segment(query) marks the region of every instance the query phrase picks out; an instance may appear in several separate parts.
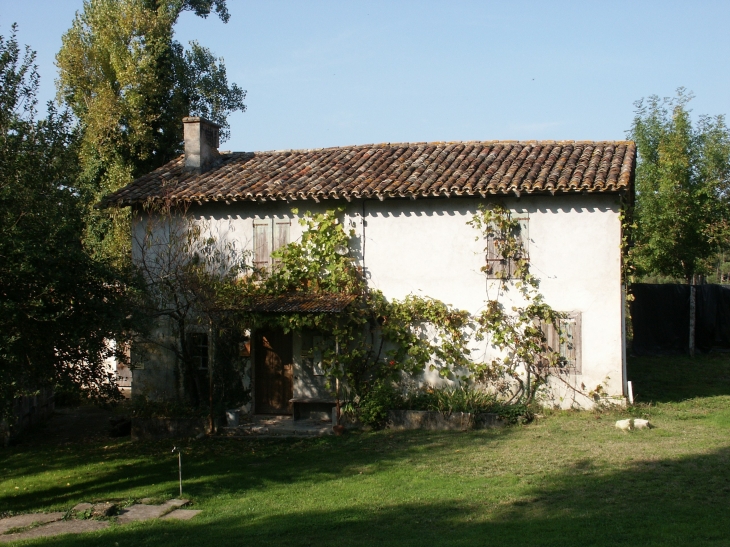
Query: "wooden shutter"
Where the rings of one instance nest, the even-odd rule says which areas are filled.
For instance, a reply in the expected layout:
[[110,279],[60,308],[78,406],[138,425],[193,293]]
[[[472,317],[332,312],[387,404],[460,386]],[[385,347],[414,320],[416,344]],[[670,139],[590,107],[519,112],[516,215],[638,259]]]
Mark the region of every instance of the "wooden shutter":
[[268,271],[270,269],[272,245],[272,224],[270,219],[254,220],[254,251],[253,264],[255,268]]
[[[567,368],[567,370],[561,369],[561,371],[577,374],[582,374],[581,345],[581,312],[571,312],[566,318],[559,320],[559,328],[552,324],[541,321],[540,326],[546,339],[545,344],[545,353],[557,353]],[[543,364],[548,365],[547,357]]]
[[205,333],[188,332],[187,337],[189,348],[189,354],[191,359],[199,370],[205,370],[208,368],[209,354],[209,346],[208,335]]
[[[529,261],[529,218],[526,216],[521,216],[514,219],[519,223],[515,233],[511,234],[521,242],[522,250],[522,255],[517,258]],[[517,267],[515,259],[510,259],[509,268],[509,275],[513,276],[516,272]]]
[[562,339],[560,347],[560,354],[566,361],[571,372],[578,374],[582,373],[581,352],[581,312],[573,312],[561,321],[561,325]]
[[487,235],[486,258],[486,273],[488,278],[497,279],[506,278],[509,274],[508,265],[502,254],[502,241],[496,231],[490,231]]
[[[274,224],[273,229],[274,229],[273,238],[273,251],[279,250],[281,248],[286,246],[289,242],[289,234],[290,222],[288,219],[284,220],[277,219]],[[274,259],[274,265],[278,265],[279,261],[278,259]]]
[[[493,279],[506,279],[511,278],[516,271],[516,260],[513,258],[505,259],[503,253],[503,236],[492,226],[487,234],[486,257],[486,265],[484,270],[488,278]],[[518,238],[522,242],[523,255],[518,257],[529,261],[529,217],[522,216],[515,219],[519,224],[512,236]]]

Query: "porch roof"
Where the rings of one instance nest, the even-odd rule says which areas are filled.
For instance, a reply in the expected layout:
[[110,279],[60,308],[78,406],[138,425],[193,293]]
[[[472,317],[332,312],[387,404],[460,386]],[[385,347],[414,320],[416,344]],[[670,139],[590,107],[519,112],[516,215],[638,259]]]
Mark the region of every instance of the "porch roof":
[[325,293],[314,294],[310,293],[288,293],[279,295],[265,295],[253,297],[243,310],[264,313],[340,313],[352,302],[356,299],[356,295]]

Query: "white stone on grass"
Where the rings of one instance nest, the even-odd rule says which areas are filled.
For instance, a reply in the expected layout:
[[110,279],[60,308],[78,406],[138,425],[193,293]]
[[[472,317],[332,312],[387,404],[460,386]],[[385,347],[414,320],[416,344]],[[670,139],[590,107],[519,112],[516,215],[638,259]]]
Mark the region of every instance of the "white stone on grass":
[[630,419],[618,420],[615,424],[616,428],[624,431],[628,431],[636,429],[650,429],[654,427],[649,421],[645,419],[632,418]]

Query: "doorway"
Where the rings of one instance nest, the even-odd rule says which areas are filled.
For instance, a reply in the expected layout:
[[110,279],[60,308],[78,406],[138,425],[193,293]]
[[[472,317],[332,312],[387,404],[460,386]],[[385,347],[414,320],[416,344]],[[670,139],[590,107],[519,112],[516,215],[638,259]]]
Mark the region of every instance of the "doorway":
[[293,398],[293,338],[292,333],[285,334],[282,330],[262,330],[256,332],[254,381],[255,401],[255,413],[261,414],[292,415],[292,405],[289,401]]

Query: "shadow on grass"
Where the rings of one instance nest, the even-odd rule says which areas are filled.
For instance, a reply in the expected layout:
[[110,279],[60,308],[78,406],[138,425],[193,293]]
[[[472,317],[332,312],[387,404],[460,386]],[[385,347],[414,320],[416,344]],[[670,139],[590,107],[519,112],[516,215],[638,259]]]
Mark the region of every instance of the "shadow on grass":
[[[217,495],[240,495],[275,484],[337,480],[343,476],[357,474],[364,468],[374,472],[384,472],[391,468],[408,464],[411,458],[422,458],[425,450],[431,459],[443,451],[451,453],[456,449],[489,448],[490,443],[510,436],[515,428],[467,434],[451,432],[381,432],[373,434],[351,434],[341,438],[334,437],[300,440],[241,440],[210,438],[199,441],[186,441],[182,444],[184,487],[185,496],[200,500]],[[147,442],[134,443],[127,441],[105,446],[34,446],[32,451],[22,446],[15,447],[8,453],[0,453],[0,471],[10,472],[36,486],[31,492],[11,492],[10,496],[0,497],[0,512],[10,510],[17,513],[43,509],[67,509],[77,502],[162,496],[166,497],[177,488],[177,457],[169,452],[173,441]],[[68,478],[66,470],[77,469],[85,463],[97,466],[95,472],[79,478]],[[55,474],[49,484],[48,472]],[[99,468],[102,461],[109,469]]]
[[636,402],[677,402],[694,398],[730,395],[730,353],[697,354],[694,358],[681,355],[674,355],[643,357],[630,357],[627,364],[628,380],[632,381]]
[[[674,460],[659,460],[639,462],[624,470],[608,473],[581,464],[555,473],[517,499],[492,504],[472,498],[470,502],[452,498],[441,502],[429,501],[392,505],[349,506],[345,502],[338,510],[324,511],[314,509],[298,512],[283,501],[281,510],[273,515],[263,515],[253,508],[238,507],[239,516],[204,514],[189,522],[151,522],[135,527],[116,527],[93,536],[77,536],[53,540],[53,545],[95,546],[101,544],[175,546],[223,545],[290,546],[397,545],[460,546],[604,546],[627,545],[655,546],[676,545],[712,546],[727,545],[730,529],[727,508],[730,501],[730,449],[724,448],[709,454]],[[316,499],[309,506],[317,507]]]

